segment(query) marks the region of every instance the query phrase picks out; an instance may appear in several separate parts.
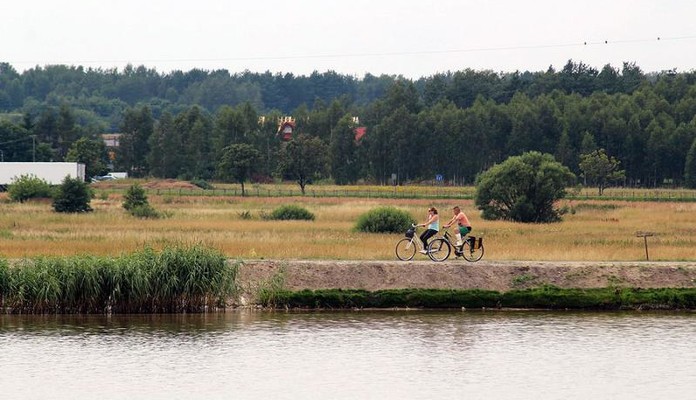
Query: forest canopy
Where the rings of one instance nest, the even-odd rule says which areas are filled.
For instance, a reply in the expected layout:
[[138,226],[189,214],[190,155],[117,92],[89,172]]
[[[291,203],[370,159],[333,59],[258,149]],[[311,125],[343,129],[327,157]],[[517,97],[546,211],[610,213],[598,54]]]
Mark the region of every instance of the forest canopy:
[[[560,70],[503,72],[463,70],[436,74],[414,80],[388,75],[355,77],[330,71],[303,76],[288,74],[194,70],[163,73],[141,66],[129,66],[121,70],[55,65],[32,68],[20,73],[7,63],[0,63],[0,150],[4,161],[64,161],[70,152],[72,159],[80,159],[73,147],[81,138],[81,148],[100,147],[103,133],[122,133],[119,148],[101,148],[102,163],[137,176],[214,180],[224,149],[233,144],[248,144],[258,151],[260,158],[252,180],[262,181],[274,177],[293,179],[292,173],[280,165],[278,156],[286,141],[278,133],[278,118],[291,115],[295,124],[294,135],[303,134],[319,139],[328,150],[328,167],[315,171],[315,178],[330,178],[343,185],[360,181],[387,183],[395,173],[399,183],[430,180],[441,174],[451,184],[472,184],[480,173],[512,156],[531,151],[546,152],[579,176],[581,156],[601,149],[618,161],[625,172],[621,185],[653,187],[668,185],[693,185],[693,153],[696,129],[696,72],[665,71],[645,73],[633,62],[617,67],[606,65],[600,70],[571,60]],[[356,128],[365,134],[356,141]]]

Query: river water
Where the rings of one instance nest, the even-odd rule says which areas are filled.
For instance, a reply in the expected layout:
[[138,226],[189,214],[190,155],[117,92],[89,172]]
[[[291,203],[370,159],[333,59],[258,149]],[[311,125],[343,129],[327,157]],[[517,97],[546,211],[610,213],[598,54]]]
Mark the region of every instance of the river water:
[[449,311],[275,312],[239,311],[207,315],[21,316],[0,315],[0,399],[536,399],[696,399],[696,313],[667,313],[641,312],[589,313],[518,311]]

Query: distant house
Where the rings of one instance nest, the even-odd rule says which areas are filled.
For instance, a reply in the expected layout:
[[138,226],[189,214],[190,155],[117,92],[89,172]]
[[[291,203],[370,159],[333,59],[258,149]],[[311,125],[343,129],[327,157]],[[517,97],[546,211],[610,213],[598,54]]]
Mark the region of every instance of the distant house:
[[294,117],[289,116],[279,118],[278,122],[278,126],[277,135],[281,137],[285,141],[289,141],[292,137],[293,132],[296,126]]
[[102,139],[104,142],[106,147],[109,148],[118,148],[120,144],[120,137],[123,135],[120,133],[107,133],[105,134],[101,134]]
[[113,163],[116,158],[116,150],[120,145],[120,139],[122,135],[121,133],[106,133],[100,135],[106,147],[109,160],[108,168],[113,168]]

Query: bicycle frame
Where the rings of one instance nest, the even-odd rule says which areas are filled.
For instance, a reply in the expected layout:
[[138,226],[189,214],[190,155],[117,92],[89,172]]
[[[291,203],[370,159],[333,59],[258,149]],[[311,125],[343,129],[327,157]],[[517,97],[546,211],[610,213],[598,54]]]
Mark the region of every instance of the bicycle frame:
[[458,246],[452,242],[452,237],[446,229],[445,232],[440,238],[431,241],[428,250],[428,255],[433,261],[440,262],[445,261],[450,255],[453,248],[456,257],[462,257],[471,262],[476,262],[482,258],[484,251],[483,244],[476,248],[472,248],[472,243],[469,241],[472,236],[468,235],[462,239],[462,244]]
[[[412,260],[417,252],[428,251],[428,249],[424,248],[419,236],[414,233],[412,238],[405,237],[397,242],[395,251],[396,251],[397,258],[403,261],[408,261]],[[435,240],[437,238],[435,236],[429,241]]]

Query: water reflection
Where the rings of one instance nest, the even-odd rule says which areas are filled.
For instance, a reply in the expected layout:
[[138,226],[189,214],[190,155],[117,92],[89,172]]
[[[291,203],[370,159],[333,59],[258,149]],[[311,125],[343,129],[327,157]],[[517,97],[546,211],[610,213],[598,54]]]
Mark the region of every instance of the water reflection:
[[696,314],[680,313],[423,312],[419,311],[316,312],[303,313],[241,311],[221,314],[98,316],[0,316],[0,380],[4,398],[108,399],[341,398],[506,398],[626,399],[655,398],[690,399],[696,390],[696,348],[691,341],[696,333]]

